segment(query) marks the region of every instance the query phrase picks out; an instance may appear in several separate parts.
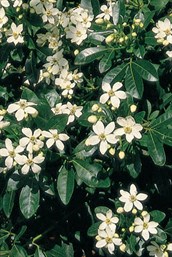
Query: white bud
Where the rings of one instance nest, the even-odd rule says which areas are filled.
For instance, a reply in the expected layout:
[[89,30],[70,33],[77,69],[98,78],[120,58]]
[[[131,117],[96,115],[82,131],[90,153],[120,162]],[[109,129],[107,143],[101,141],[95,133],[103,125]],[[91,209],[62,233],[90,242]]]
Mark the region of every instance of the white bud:
[[97,117],[94,115],[92,115],[88,117],[88,122],[92,123],[96,123],[97,121]]

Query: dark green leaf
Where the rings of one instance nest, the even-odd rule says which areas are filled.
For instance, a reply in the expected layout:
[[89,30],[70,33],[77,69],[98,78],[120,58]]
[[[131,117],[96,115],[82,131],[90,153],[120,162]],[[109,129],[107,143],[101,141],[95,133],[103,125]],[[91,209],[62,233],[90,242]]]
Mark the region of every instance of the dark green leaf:
[[25,225],[23,225],[20,230],[18,234],[16,236],[15,234],[14,242],[17,242],[23,235],[26,231],[27,230],[27,226]]
[[122,80],[125,74],[128,64],[122,64],[112,69],[107,73],[103,79],[103,83],[114,83]]
[[93,14],[92,3],[92,1],[90,0],[81,0],[80,5],[81,8],[86,9],[88,10],[90,14]]
[[55,115],[49,120],[47,125],[47,129],[57,129],[59,133],[60,132],[63,131],[65,129],[68,119],[68,115],[64,114],[58,114],[60,115]]
[[151,128],[155,129],[156,128],[157,130],[157,126],[158,127],[162,128],[163,127],[171,124],[172,115],[172,111],[171,108],[168,110],[163,114],[154,120],[153,121],[152,120],[150,124]]
[[93,224],[92,223],[91,228],[90,226],[87,232],[87,235],[91,237],[95,237],[98,233],[98,229],[101,223],[102,222],[97,222]]
[[103,73],[107,71],[112,65],[112,60],[114,56],[114,51],[112,51],[109,53],[104,55],[102,59],[100,60],[99,65],[99,69],[100,73]]
[[57,245],[55,245],[55,247],[51,250],[46,252],[47,256],[48,257],[66,257],[63,247],[61,247]]
[[149,131],[147,140],[148,140],[147,142],[148,152],[151,157],[153,161],[156,165],[163,166],[165,164],[166,160],[166,158],[164,150],[163,145],[159,138],[156,134],[150,131]]
[[34,256],[35,257],[46,257],[47,255],[39,248],[37,248],[35,253]]
[[103,56],[108,50],[106,47],[104,47],[100,46],[102,47],[94,47],[88,48],[82,51],[77,55],[75,60],[75,64],[78,65],[88,64],[88,63],[92,62],[98,58]]
[[60,170],[59,172],[60,172],[58,176],[57,183],[57,190],[61,200],[63,203],[63,204],[67,205],[69,203],[73,193],[74,189],[74,185],[75,177],[74,173],[72,169],[68,170],[63,166]]
[[100,5],[99,0],[91,0],[92,8],[92,9],[94,16],[97,16],[99,14],[100,10]]
[[150,4],[154,6],[156,10],[162,9],[166,7],[166,6],[169,1],[170,0],[163,0],[159,1],[155,0],[150,0]]
[[141,98],[143,94],[143,82],[141,77],[135,69],[134,69],[132,64],[131,63],[127,70],[125,80],[125,85],[127,92],[129,92],[132,96],[136,98],[141,99]]
[[158,210],[154,210],[149,213],[153,219],[153,221],[160,223],[162,221],[163,221],[166,216],[166,214],[165,213]]
[[139,73],[142,78],[148,81],[149,81],[153,82],[158,81],[158,76],[157,72],[155,68],[149,61],[143,60],[137,60],[139,61],[132,62],[133,66],[134,69]]
[[112,17],[114,25],[117,25],[118,23],[119,18],[120,14],[120,1],[118,1],[115,3],[110,4],[112,5]]
[[13,209],[15,196],[15,191],[7,191],[3,197],[3,208],[4,212],[7,217],[8,218],[9,218]]
[[32,52],[31,56],[30,58],[26,60],[25,67],[26,76],[28,80],[32,83],[37,83],[39,78],[39,68],[38,70],[36,63],[37,65],[37,59],[34,53]]
[[169,219],[164,231],[169,235],[172,236],[172,218]]
[[63,0],[57,0],[56,3],[56,8],[60,10],[60,12],[63,8]]
[[24,86],[22,93],[22,98],[27,100],[28,101],[33,102],[37,104],[41,103],[40,102],[40,101],[36,94],[31,90],[25,87]]
[[26,185],[26,186],[22,188],[19,199],[19,203],[20,209],[25,218],[28,219],[34,215],[37,210],[39,206],[40,194],[39,190],[34,191],[30,186]]
[[14,245],[11,250],[9,257],[28,257],[27,253],[23,247],[18,245]]

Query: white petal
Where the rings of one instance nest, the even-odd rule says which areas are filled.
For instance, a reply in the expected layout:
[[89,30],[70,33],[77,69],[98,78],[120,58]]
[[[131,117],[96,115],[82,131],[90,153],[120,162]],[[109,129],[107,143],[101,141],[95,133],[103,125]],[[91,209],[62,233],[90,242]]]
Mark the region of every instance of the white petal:
[[133,203],[129,201],[127,201],[124,206],[124,210],[127,212],[130,212],[131,211],[133,207]]
[[99,228],[100,230],[104,230],[107,226],[106,222],[104,222],[100,224]]
[[23,147],[24,147],[29,143],[30,139],[26,137],[24,137],[19,140],[19,144]]
[[127,124],[126,119],[122,117],[118,117],[117,120],[117,122],[120,126],[125,127]]
[[93,126],[93,131],[96,133],[94,134],[101,135],[99,134],[104,133],[104,124],[100,121],[99,121],[94,125]]
[[112,210],[109,209],[106,213],[106,217],[109,219],[111,219],[112,215]]
[[133,139],[135,137],[131,134],[126,134],[126,139],[130,144]]
[[139,193],[137,196],[137,200],[144,201],[148,196],[148,195],[143,193]]
[[13,113],[17,111],[19,108],[20,110],[20,106],[17,104],[10,104],[7,109],[8,114],[9,113]]
[[69,136],[65,134],[59,134],[59,139],[63,141],[65,141],[69,139]]
[[143,230],[141,234],[142,234],[142,236],[146,242],[149,238],[149,234],[148,230],[144,229],[146,230]]
[[102,155],[104,155],[108,148],[108,146],[107,141],[101,141],[100,143],[100,147],[99,148]]
[[18,121],[19,121],[23,120],[24,116],[24,112],[23,109],[19,109],[16,113],[15,116],[17,120]]
[[88,138],[88,145],[95,145],[99,144],[100,140],[98,136],[94,135]]
[[106,127],[104,131],[105,133],[105,135],[107,135],[111,133],[112,133],[115,128],[115,123],[114,122],[110,122]]
[[111,87],[109,83],[103,83],[102,88],[103,91],[108,92],[111,90]]
[[108,249],[109,253],[113,254],[113,253],[115,249],[115,247],[113,243],[109,243],[108,245]]
[[104,93],[104,94],[100,96],[100,103],[105,104],[109,99],[109,95],[106,93]]
[[14,149],[12,143],[12,142],[8,137],[5,141],[6,149],[7,147],[8,151],[13,151]]
[[96,247],[99,248],[101,248],[105,246],[106,244],[106,240],[105,239],[101,239],[103,240],[99,240],[96,244]]
[[50,148],[55,142],[56,141],[52,138],[51,138],[47,140],[46,143],[47,147]]
[[102,221],[105,221],[106,220],[106,216],[101,213],[98,213],[97,212],[96,217]]
[[137,193],[137,189],[135,185],[133,184],[131,184],[130,189],[130,194],[132,195],[136,195]]
[[13,164],[13,158],[12,158],[9,156],[8,156],[5,161],[5,165],[6,165],[8,169],[12,168]]
[[30,128],[24,128],[23,127],[22,132],[25,136],[30,137],[32,136],[32,132]]
[[134,205],[138,210],[142,210],[143,209],[143,205],[138,201],[136,201],[138,200],[134,201]]
[[116,82],[113,86],[112,88],[114,92],[115,91],[116,91],[124,85],[120,82]]
[[38,111],[34,108],[32,107],[26,107],[25,110],[26,113],[31,114],[33,114]]
[[0,156],[1,156],[5,157],[9,155],[9,153],[7,149],[6,148],[2,148],[1,150],[0,148]]
[[64,144],[59,140],[57,140],[56,143],[55,143],[57,148],[62,151],[63,149],[64,151]]
[[39,173],[41,171],[41,167],[34,163],[35,164],[32,164],[31,168],[34,173]]
[[127,96],[125,92],[123,91],[118,91],[114,94],[120,99],[126,99]]
[[140,233],[143,229],[143,226],[139,225],[141,226],[135,226],[134,230],[136,233]]
[[116,134],[109,134],[111,135],[108,135],[107,134],[106,139],[109,143],[114,144],[118,141],[115,135]]
[[116,96],[112,96],[110,100],[112,104],[115,108],[119,108],[120,104],[120,101],[118,97]]
[[30,166],[26,164],[22,167],[21,171],[23,174],[27,174],[29,172]]
[[21,165],[24,165],[27,161],[27,157],[25,155],[21,155],[17,154],[15,158],[14,158],[17,163]]

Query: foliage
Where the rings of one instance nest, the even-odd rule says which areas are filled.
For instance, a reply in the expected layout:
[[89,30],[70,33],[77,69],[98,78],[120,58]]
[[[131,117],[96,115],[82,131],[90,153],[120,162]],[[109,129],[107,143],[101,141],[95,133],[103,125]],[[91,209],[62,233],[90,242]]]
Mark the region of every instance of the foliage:
[[[172,250],[170,241],[172,234],[171,172],[172,168],[171,154],[172,140],[172,94],[171,90],[172,62],[172,0],[86,0],[76,1],[50,0],[46,1],[0,0],[0,225],[0,256],[19,257],[48,257],[115,256],[156,256],[155,249],[159,251],[158,257],[167,257]],[[151,237],[147,237],[143,231],[151,224],[145,219],[150,219],[157,228],[149,231]],[[138,233],[137,226],[143,219],[145,228]],[[110,227],[112,217],[117,220]],[[148,201],[144,195],[150,196]]]

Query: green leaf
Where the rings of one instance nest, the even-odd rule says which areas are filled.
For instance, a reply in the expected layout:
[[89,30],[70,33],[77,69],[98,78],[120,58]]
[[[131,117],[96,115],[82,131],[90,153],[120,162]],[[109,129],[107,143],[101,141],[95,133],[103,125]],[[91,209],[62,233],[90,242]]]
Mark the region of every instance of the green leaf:
[[105,216],[108,210],[109,212],[109,208],[105,206],[99,206],[95,208],[95,213],[103,213]]
[[154,46],[158,45],[157,41],[155,37],[155,33],[151,32],[153,31],[148,31],[150,32],[146,33],[145,38],[145,44],[147,44],[148,46],[152,45],[150,46]]
[[160,140],[158,136],[157,138],[157,135],[150,130],[148,134],[147,141],[148,152],[151,157],[153,161],[156,165],[163,166],[165,164],[166,160],[166,158],[162,142]]
[[5,214],[7,217],[8,218],[9,218],[13,209],[15,196],[15,191],[7,191],[3,197],[3,210]]
[[[97,16],[99,14],[100,10],[100,5],[99,0],[91,0],[92,8],[92,9],[94,16]],[[88,3],[88,0],[87,1]]]
[[112,65],[112,60],[114,56],[114,51],[112,51],[109,53],[104,55],[102,59],[100,60],[99,65],[99,69],[100,73],[103,73],[107,71]]
[[92,1],[90,0],[81,0],[80,5],[81,8],[86,9],[88,10],[90,14],[93,14],[92,3]]
[[56,3],[56,8],[60,10],[60,12],[63,8],[63,0],[57,0]]
[[119,18],[120,14],[120,1],[118,1],[115,3],[110,4],[112,5],[112,17],[114,25],[117,25],[118,23]]
[[164,232],[165,231],[159,228],[157,228],[158,233],[155,235],[155,239],[157,243],[163,245],[161,244],[166,244],[167,236],[168,235]]
[[16,236],[15,234],[14,242],[18,241],[23,235],[26,231],[27,230],[27,226],[25,225],[23,225],[20,230],[18,234]]
[[76,170],[78,177],[86,184],[91,187],[96,187],[96,186],[98,183],[97,174],[101,171],[102,167],[101,165],[97,163],[91,164],[87,161],[78,159],[74,159],[73,162],[73,164]]
[[171,217],[168,221],[168,222],[164,230],[164,232],[171,236],[172,236],[172,219]]
[[87,235],[91,237],[95,237],[98,233],[98,229],[101,223],[102,222],[97,222],[93,224],[92,224],[87,231]]
[[40,101],[36,94],[31,90],[26,87],[23,88],[23,89],[21,98],[26,99],[28,101],[33,102],[37,104],[41,103],[40,102]]
[[34,215],[37,210],[39,206],[40,194],[39,190],[33,190],[33,188],[27,185],[26,186],[22,188],[19,199],[19,203],[20,209],[25,218],[28,219]]
[[67,244],[63,243],[62,247],[63,247],[65,254],[66,257],[74,257],[74,252],[73,245],[71,244]]
[[75,65],[80,65],[87,64],[92,62],[98,58],[102,57],[106,52],[107,54],[108,49],[106,47],[100,46],[102,47],[94,47],[88,48],[82,51],[76,56],[75,61]]
[[55,247],[51,250],[46,252],[47,256],[48,257],[66,257],[65,253],[63,248],[57,245],[55,245]]
[[153,82],[158,81],[158,76],[157,72],[155,68],[149,61],[145,60],[137,60],[139,61],[132,62],[133,66],[134,69],[139,73],[142,78],[148,81],[149,81]]
[[34,53],[32,52],[31,56],[30,58],[26,60],[25,67],[26,76],[28,80],[32,83],[37,83],[39,78],[39,68],[38,70],[36,63],[37,65],[37,59]]
[[165,213],[158,210],[154,210],[149,213],[153,219],[153,221],[160,223],[162,221],[163,221],[166,216],[166,214]]
[[158,127],[162,127],[161,128],[171,124],[172,115],[172,111],[171,108],[168,110],[163,114],[157,118],[155,120],[151,121],[150,125],[152,129],[156,129],[155,128],[157,129]]
[[39,248],[37,248],[35,253],[34,256],[35,257],[46,257],[47,255]]
[[11,250],[9,257],[28,257],[27,253],[23,247],[18,245],[14,245]]
[[108,72],[107,73],[103,79],[103,82],[101,83],[114,83],[122,80],[125,74],[128,64],[122,64],[112,69]]
[[58,176],[57,183],[57,190],[61,200],[63,203],[63,204],[67,205],[69,203],[73,193],[74,189],[74,185],[75,177],[74,173],[72,169],[71,170],[67,170],[64,165],[62,167],[59,172],[60,172]]
[[141,77],[137,71],[136,71],[131,63],[128,68],[126,73],[125,82],[125,87],[127,91],[128,92],[135,98],[140,99],[142,98],[143,92],[143,82]]
[[165,8],[167,4],[169,1],[170,0],[163,0],[159,1],[155,0],[150,0],[150,4],[154,6],[156,10],[159,10]]
[[63,131],[65,129],[68,119],[68,115],[66,114],[58,114],[60,115],[55,115],[48,121],[47,125],[47,129],[57,129],[58,131],[59,132]]
[[58,101],[60,100],[60,96],[59,95],[55,89],[50,89],[52,90],[46,90],[46,93],[44,93],[44,96],[49,104],[51,108],[55,106]]

